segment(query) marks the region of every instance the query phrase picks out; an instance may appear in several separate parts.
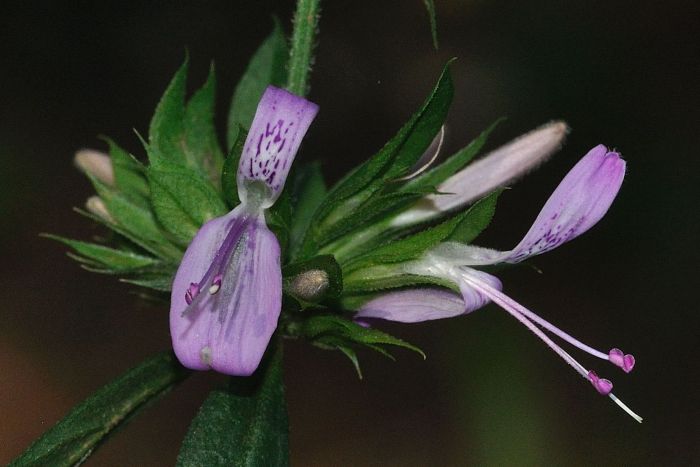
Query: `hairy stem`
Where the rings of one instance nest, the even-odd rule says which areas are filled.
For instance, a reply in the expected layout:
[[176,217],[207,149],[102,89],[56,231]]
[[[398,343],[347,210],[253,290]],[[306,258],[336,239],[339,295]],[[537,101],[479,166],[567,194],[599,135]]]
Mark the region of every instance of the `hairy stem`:
[[287,90],[293,93],[304,97],[308,91],[308,81],[313,60],[313,51],[315,44],[315,37],[318,31],[318,23],[320,7],[320,0],[298,0],[295,14],[293,22],[293,29],[291,49],[289,63]]

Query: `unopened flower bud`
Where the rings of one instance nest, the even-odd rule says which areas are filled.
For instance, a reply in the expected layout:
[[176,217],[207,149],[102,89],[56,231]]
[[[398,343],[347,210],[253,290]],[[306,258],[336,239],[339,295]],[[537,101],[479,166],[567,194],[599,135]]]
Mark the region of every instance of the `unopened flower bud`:
[[86,209],[91,213],[100,218],[108,222],[113,223],[115,222],[114,219],[109,212],[103,200],[98,196],[93,196],[88,198],[85,204]]
[[75,165],[82,171],[95,178],[101,182],[110,186],[114,186],[114,173],[110,157],[106,153],[91,149],[83,149],[76,152],[74,159]]

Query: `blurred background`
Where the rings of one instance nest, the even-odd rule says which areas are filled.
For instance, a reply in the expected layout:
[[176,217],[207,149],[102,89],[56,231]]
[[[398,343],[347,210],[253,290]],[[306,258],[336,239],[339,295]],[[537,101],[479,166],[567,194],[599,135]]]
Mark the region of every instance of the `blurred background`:
[[[699,370],[697,360],[700,314],[697,308],[700,172],[697,137],[700,112],[697,26],[700,12],[697,2],[663,1],[436,1],[441,47],[432,50],[427,17],[420,0],[368,1],[326,1],[310,97],[322,107],[299,158],[321,160],[331,181],[378,149],[423,101],[446,60],[454,56],[455,99],[448,122],[447,153],[464,145],[498,117],[508,116],[489,142],[489,149],[552,119],[563,118],[574,128],[563,151],[502,196],[495,220],[479,244],[507,249],[520,239],[561,177],[590,148],[600,142],[620,150],[628,162],[628,174],[620,195],[605,219],[585,236],[534,261],[544,274],[523,267],[502,273],[507,293],[589,344],[605,349],[616,346],[636,354],[638,365],[630,376],[582,357],[616,382],[616,394],[646,418],[641,426],[593,390],[532,335],[500,309],[491,306],[461,318],[418,325],[389,325],[387,330],[427,350],[427,362],[405,351],[395,364],[375,354],[361,353],[365,379],[360,382],[345,357],[296,343],[287,346],[285,362],[293,465],[687,465],[700,463],[698,410]],[[87,181],[71,164],[74,151],[84,147],[104,148],[97,135],[107,134],[141,157],[143,153],[132,128],[145,133],[157,100],[188,49],[192,60],[191,87],[201,85],[211,59],[216,60],[221,128],[234,86],[254,50],[272,28],[272,14],[279,16],[288,32],[293,2],[9,2],[4,2],[0,19],[0,278],[5,299],[0,310],[0,462],[6,463],[86,396],[139,361],[169,346],[167,307],[140,303],[132,289],[110,277],[86,273],[65,255],[65,247],[37,236],[41,231],[88,239],[101,230],[71,211],[93,193]],[[114,436],[87,464],[104,466],[173,465],[188,423],[209,390],[224,381],[215,374],[197,374]]]

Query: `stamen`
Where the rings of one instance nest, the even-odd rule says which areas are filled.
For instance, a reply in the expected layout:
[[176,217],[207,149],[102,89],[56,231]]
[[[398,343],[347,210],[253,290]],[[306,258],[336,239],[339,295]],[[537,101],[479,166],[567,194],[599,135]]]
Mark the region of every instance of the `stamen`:
[[215,274],[212,284],[209,288],[209,293],[213,295],[217,293],[221,285],[222,273],[224,267],[249,224],[250,218],[249,214],[245,214],[240,217],[234,218],[231,222],[229,230],[210,265],[204,275],[198,283],[202,287],[206,287],[207,282],[212,275]]
[[540,329],[523,315],[519,311],[513,304],[520,305],[512,299],[488,284],[463,271],[461,277],[470,285],[481,291],[502,308],[523,324],[566,362],[585,378],[588,378],[588,371],[577,361],[553,341]]
[[212,284],[209,289],[209,293],[212,295],[216,294],[220,289],[222,280],[222,276],[221,274],[217,274],[214,278],[212,282]]
[[504,295],[504,300],[508,301],[512,307],[522,314],[549,331],[563,339],[572,345],[598,358],[609,361],[622,369],[628,374],[634,366],[635,362],[634,356],[630,354],[625,355],[622,351],[616,348],[612,349],[608,353],[604,353],[589,346],[580,341],[515,301]]
[[624,354],[620,349],[614,348],[609,351],[608,357],[609,361],[622,369],[627,373],[631,372],[635,364],[635,359],[633,355],[629,354]]
[[588,372],[588,378],[597,391],[602,395],[608,395],[611,393],[613,386],[612,382],[607,379],[601,378],[592,370]]
[[[612,384],[608,379],[599,378],[595,372],[586,370],[583,366],[555,343],[520,312],[524,310],[532,315],[537,316],[509,297],[483,281],[462,270],[460,277],[470,285],[485,294],[494,302],[522,323],[579,373],[590,381],[599,393],[609,397],[630,416],[640,423],[644,420],[633,411],[612,393]],[[630,370],[634,365],[634,357],[623,355],[621,368],[625,369],[625,364]],[[614,348],[610,353],[610,361],[616,364],[617,359],[622,352]],[[627,356],[627,365],[624,361]],[[537,317],[544,322],[541,318]]]
[[643,418],[630,409],[630,408],[615,396],[611,392],[608,396],[620,407],[629,415],[633,418],[639,423],[642,423],[643,419]]
[[189,305],[193,302],[193,301],[195,297],[199,294],[200,290],[199,285],[195,282],[191,283],[187,290],[185,294],[185,300],[188,306]]

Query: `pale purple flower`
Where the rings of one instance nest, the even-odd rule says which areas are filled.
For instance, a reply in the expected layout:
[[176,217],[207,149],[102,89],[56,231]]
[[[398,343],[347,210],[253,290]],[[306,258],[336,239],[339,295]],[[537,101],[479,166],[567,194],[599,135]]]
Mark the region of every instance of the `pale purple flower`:
[[373,318],[404,322],[416,322],[450,317],[471,312],[492,301],[508,312],[542,340],[602,394],[607,395],[637,420],[642,420],[611,393],[612,383],[585,368],[545,334],[546,330],[578,348],[596,357],[609,361],[627,372],[631,371],[635,363],[634,357],[615,348],[605,353],[586,345],[529,310],[502,292],[500,279],[473,267],[518,262],[553,249],[585,232],[598,222],[608,210],[619,190],[625,173],[625,163],[617,152],[610,151],[600,144],[583,157],[565,177],[547,201],[530,229],[516,247],[508,251],[500,251],[452,242],[441,244],[420,260],[403,265],[400,272],[431,276],[449,280],[459,288],[461,295],[445,290],[425,288],[385,293],[364,304],[356,315],[356,319],[363,321]]
[[[438,186],[437,191],[441,194],[430,194],[392,220],[390,226],[395,227],[403,227],[431,220],[445,212],[463,207],[500,187],[506,186],[544,162],[561,147],[568,131],[568,126],[563,121],[554,121],[521,136],[489,153],[453,175]],[[435,153],[431,147],[426,153],[432,157]]]
[[265,210],[274,204],[281,192],[299,146],[318,110],[317,105],[281,89],[269,86],[261,98],[241,155],[237,176],[238,194],[242,203],[226,215],[212,220],[202,226],[186,251],[173,283],[171,296],[170,327],[174,351],[182,364],[189,368],[199,370],[213,369],[222,373],[243,376],[252,374],[258,366],[276,326],[281,309],[282,279],[280,264],[280,246],[275,236],[265,224]]

